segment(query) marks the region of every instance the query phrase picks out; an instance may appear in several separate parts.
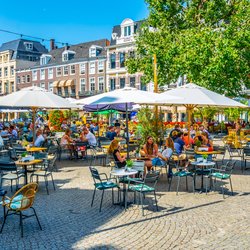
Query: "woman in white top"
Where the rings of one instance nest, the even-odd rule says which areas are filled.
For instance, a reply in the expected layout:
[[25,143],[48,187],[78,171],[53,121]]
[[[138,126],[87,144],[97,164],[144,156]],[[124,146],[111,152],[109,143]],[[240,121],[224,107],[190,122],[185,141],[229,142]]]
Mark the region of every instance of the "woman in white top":
[[158,156],[160,159],[162,163],[162,165],[165,165],[166,163],[171,157],[173,153],[174,149],[174,143],[173,141],[170,137],[166,139],[166,147],[161,154],[159,151]]

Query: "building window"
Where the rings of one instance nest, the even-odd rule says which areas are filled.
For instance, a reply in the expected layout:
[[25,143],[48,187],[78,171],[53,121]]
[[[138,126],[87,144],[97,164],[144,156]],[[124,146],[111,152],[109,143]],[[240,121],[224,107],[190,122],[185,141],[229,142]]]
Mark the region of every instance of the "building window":
[[131,26],[128,26],[124,27],[124,36],[127,37],[125,36],[130,36],[131,34]]
[[99,77],[98,80],[98,87],[100,91],[104,91],[104,77]]
[[5,84],[5,94],[8,94],[9,92],[9,83],[7,81]]
[[104,61],[99,61],[98,64],[98,69],[99,73],[105,72],[104,71]]
[[90,89],[91,91],[95,91],[95,78],[90,78]]
[[62,75],[62,71],[61,67],[57,67],[56,70],[56,76],[61,76]]
[[75,65],[71,65],[70,68],[70,73],[71,75],[75,74]]
[[52,56],[50,55],[42,55],[40,58],[40,65],[44,65],[48,64],[48,63],[50,60]]
[[26,49],[31,51],[32,49],[33,51],[33,43],[26,42],[24,43],[26,48]]
[[25,83],[25,78],[27,77],[23,76],[21,78],[21,83]]
[[30,83],[30,75],[26,75],[26,82],[29,83]]
[[10,69],[11,76],[14,76],[14,66],[11,66]]
[[0,77],[2,77],[2,68],[0,68]]
[[68,61],[74,59],[75,53],[74,51],[64,51],[62,54],[62,61],[65,61],[63,62]]
[[71,86],[71,95],[73,96],[77,95],[76,94],[75,86]]
[[115,69],[116,67],[116,54],[111,54],[110,57],[110,67],[111,69]]
[[58,87],[58,95],[60,95],[61,97],[62,93],[62,88],[60,87]]
[[68,87],[65,87],[64,90],[64,94],[67,98],[69,95]]
[[49,68],[48,71],[48,79],[52,79],[53,77],[53,68]]
[[33,70],[32,73],[32,80],[35,81],[37,80],[37,70]]
[[0,94],[2,94],[2,83],[0,81]]
[[48,90],[51,92],[53,92],[53,82],[49,82],[48,86]]
[[41,73],[40,77],[40,80],[44,80],[45,78],[45,69],[41,69],[40,75]]
[[89,52],[89,56],[92,57],[96,57],[96,49],[97,48],[94,47],[90,48]]
[[121,89],[125,87],[125,78],[120,78],[120,87]]
[[8,77],[8,68],[6,66],[4,69],[4,77]]
[[85,74],[85,63],[81,64],[80,65],[80,74]]
[[130,77],[130,87],[136,88],[135,87],[135,77]]
[[121,52],[119,56],[120,58],[120,66],[121,68],[125,67],[125,54],[123,51],[122,54]]
[[85,80],[86,79],[82,78],[80,80],[80,92],[82,93],[86,91],[86,85]]
[[15,91],[14,86],[15,86],[13,81],[12,83],[11,81],[11,92],[14,92]]
[[110,79],[110,89],[111,91],[116,89],[116,80],[113,78],[114,79]]
[[63,75],[68,75],[68,66],[64,66],[63,69]]
[[95,74],[95,62],[90,62],[89,67],[89,74]]
[[[17,76],[17,84],[20,84],[21,81],[20,76]],[[0,83],[0,85],[1,85],[1,84]]]

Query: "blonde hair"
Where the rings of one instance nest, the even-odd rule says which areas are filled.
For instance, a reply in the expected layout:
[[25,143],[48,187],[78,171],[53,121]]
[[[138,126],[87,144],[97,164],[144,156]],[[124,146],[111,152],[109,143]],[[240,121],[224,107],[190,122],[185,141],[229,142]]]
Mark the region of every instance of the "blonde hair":
[[173,140],[169,137],[166,139],[166,143],[170,149],[171,148],[174,152],[174,144]]
[[119,141],[114,139],[111,143],[108,149],[108,154],[113,154],[114,150],[118,148],[119,142]]

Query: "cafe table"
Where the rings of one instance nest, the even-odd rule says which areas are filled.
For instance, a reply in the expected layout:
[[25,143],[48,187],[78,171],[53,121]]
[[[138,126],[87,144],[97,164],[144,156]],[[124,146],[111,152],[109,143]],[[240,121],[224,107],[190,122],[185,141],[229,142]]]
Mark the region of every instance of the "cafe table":
[[28,166],[32,166],[43,162],[43,159],[33,159],[35,160],[27,161],[20,161],[22,160],[15,161],[15,164],[18,166],[22,166],[20,167],[24,168],[25,180],[25,184],[28,184],[27,169]]
[[45,147],[26,147],[27,152],[38,152],[43,151],[48,149]]
[[222,152],[220,151],[195,151],[195,154],[202,155],[211,155],[218,154],[222,154]]
[[[190,163],[196,167],[194,168],[199,167],[201,170],[201,188],[199,189],[195,189],[201,192],[205,192],[204,185],[204,173],[205,173],[204,169],[208,167],[210,167],[210,168],[215,166],[215,162],[209,161],[203,161],[199,162],[195,161],[196,162],[192,162]],[[196,169],[195,171],[197,171]]]
[[[124,169],[126,168],[123,168],[119,169],[113,169],[110,174],[113,176],[123,178],[134,175],[138,173],[138,171],[133,169],[129,170]],[[123,199],[122,203],[119,203],[119,205],[121,205],[125,207],[127,206],[126,197],[125,198],[126,194],[126,184],[127,183],[123,182],[123,190],[122,188],[123,194]]]

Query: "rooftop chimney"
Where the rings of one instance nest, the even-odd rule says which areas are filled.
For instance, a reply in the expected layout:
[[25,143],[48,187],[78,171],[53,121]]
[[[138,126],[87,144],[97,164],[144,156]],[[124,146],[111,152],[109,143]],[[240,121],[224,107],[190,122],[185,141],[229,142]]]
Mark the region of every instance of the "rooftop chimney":
[[55,48],[55,39],[50,39],[50,51],[54,50]]

